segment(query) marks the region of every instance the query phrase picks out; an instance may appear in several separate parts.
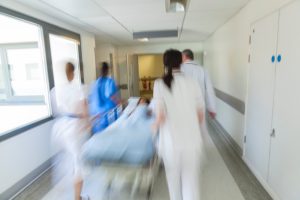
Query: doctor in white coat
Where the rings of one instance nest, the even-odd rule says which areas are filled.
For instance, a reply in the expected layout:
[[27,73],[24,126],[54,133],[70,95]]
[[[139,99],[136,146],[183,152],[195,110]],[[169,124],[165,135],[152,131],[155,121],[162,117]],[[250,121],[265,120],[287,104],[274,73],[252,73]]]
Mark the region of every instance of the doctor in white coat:
[[181,51],[171,49],[166,51],[163,56],[164,64],[167,69],[167,74],[161,79],[156,80],[154,86],[154,97],[157,117],[155,125],[159,128],[159,153],[163,160],[165,168],[169,192],[171,200],[200,200],[200,167],[203,142],[200,128],[200,124],[204,119],[204,115],[205,105],[201,90],[198,84],[192,79],[185,76],[180,70],[180,65],[182,62]]
[[181,69],[183,73],[187,76],[192,78],[196,81],[197,81],[201,88],[205,99],[206,107],[208,111],[210,116],[214,119],[216,115],[216,100],[214,89],[211,80],[207,71],[201,66],[196,62],[194,61],[194,57],[193,52],[189,49],[187,49],[182,52],[182,56],[183,64],[181,65]]

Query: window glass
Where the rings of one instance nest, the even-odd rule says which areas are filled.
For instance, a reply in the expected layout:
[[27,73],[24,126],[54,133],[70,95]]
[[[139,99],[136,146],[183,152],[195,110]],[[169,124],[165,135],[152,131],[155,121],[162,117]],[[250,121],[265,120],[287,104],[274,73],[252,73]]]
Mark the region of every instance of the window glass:
[[48,79],[45,61],[45,53],[42,40],[42,28],[38,25],[0,13],[0,25],[1,29],[0,34],[0,122],[0,135],[19,128],[48,117],[50,116],[49,96]]

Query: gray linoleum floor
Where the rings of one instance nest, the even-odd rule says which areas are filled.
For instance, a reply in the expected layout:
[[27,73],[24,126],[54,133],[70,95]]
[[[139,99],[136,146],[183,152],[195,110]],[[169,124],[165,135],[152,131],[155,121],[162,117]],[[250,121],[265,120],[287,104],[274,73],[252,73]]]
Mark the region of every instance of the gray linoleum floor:
[[[226,142],[223,136],[218,134],[212,126],[209,126],[209,135],[206,135],[205,141],[207,157],[203,170],[201,180],[201,192],[202,196],[201,200],[271,200],[270,196],[264,190],[240,158]],[[49,170],[25,190],[17,196],[14,200],[73,200],[73,196],[72,185],[67,176],[55,182],[51,181],[52,172]],[[142,188],[135,195],[131,196],[130,192],[125,183],[113,183],[109,190],[106,184],[104,172],[100,169],[93,171],[85,182],[83,194],[88,194],[91,200],[123,200],[127,199],[140,200],[146,199],[146,190]],[[169,198],[165,176],[163,168],[157,177],[151,196],[151,200],[168,200]]]

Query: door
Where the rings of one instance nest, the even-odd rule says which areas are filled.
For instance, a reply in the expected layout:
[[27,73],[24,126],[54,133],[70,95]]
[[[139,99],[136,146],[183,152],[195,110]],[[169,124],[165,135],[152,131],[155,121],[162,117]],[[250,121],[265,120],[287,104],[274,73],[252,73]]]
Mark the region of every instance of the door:
[[129,93],[131,97],[136,97],[140,96],[139,85],[139,79],[138,62],[138,56],[136,55],[127,55],[127,63],[128,73],[128,77]]
[[253,24],[251,30],[250,63],[249,67],[248,88],[246,119],[246,126],[245,130],[247,139],[246,138],[245,151],[245,159],[251,168],[256,174],[267,181],[269,159],[270,141],[270,133],[272,129],[272,116],[274,91],[275,71],[274,56],[276,53],[278,25],[278,20],[279,14],[275,13]]
[[276,77],[276,88],[274,106],[274,125],[275,135],[271,141],[270,168],[269,183],[274,190],[282,200],[300,200],[300,113],[300,26],[299,22],[300,16],[300,2],[296,0],[296,2],[287,7],[283,8],[280,13],[280,17],[278,43],[278,55],[283,57],[278,62]]

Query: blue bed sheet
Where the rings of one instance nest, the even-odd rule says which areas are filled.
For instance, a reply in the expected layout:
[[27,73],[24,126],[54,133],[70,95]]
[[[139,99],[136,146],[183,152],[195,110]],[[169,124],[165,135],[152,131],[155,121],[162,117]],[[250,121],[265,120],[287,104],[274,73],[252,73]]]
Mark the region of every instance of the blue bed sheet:
[[89,140],[83,147],[83,159],[87,162],[94,164],[101,164],[102,161],[109,162],[113,162],[136,165],[142,165],[147,163],[153,156],[155,150],[154,147],[151,128],[154,119],[148,115],[148,111],[147,106],[143,105],[139,105],[132,113],[124,113],[116,124],[113,124],[105,130],[100,134],[96,134],[92,137]]

